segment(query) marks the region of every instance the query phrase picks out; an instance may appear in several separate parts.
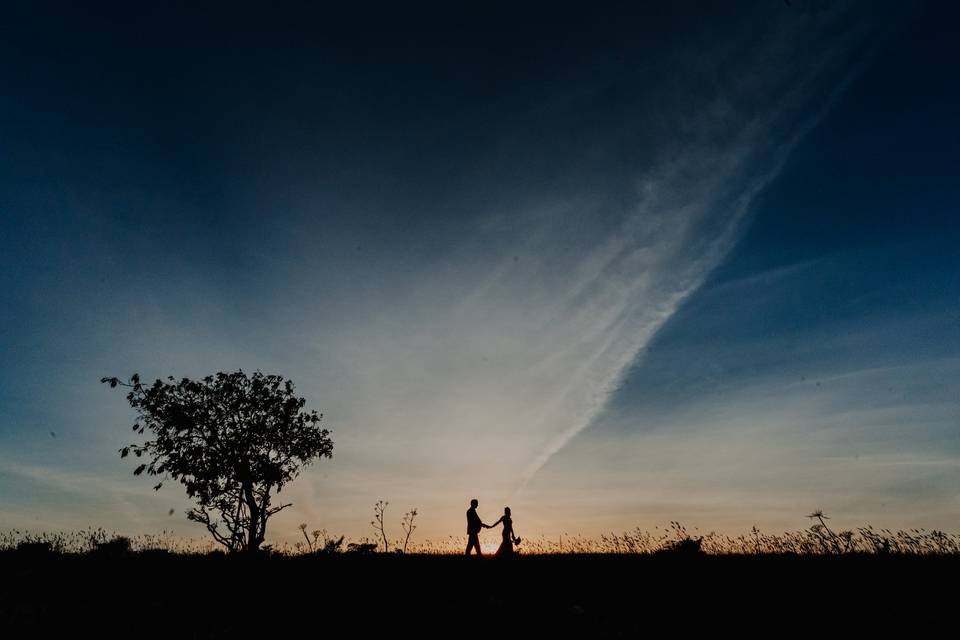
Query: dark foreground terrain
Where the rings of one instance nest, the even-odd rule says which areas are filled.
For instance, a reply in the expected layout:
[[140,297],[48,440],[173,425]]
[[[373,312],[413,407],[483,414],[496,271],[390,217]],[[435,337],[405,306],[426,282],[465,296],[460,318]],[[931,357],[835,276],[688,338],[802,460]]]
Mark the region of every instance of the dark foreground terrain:
[[255,558],[175,555],[157,551],[115,556],[36,554],[10,551],[0,555],[0,637],[103,638],[344,638],[367,637],[517,638],[521,637],[582,638],[730,636],[746,637],[903,635],[910,638],[929,631],[948,638],[956,633],[958,557],[876,556],[792,557],[788,556],[572,555],[530,556],[504,561],[446,556],[348,555]]

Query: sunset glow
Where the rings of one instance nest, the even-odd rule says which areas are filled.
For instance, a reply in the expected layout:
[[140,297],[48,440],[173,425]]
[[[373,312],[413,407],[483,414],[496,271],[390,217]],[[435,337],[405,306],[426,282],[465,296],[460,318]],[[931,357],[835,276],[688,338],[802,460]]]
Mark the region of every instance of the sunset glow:
[[[277,495],[268,540],[278,545],[310,544],[312,530],[350,541],[403,546],[403,515],[418,509],[410,545],[459,539],[471,497],[485,523],[512,507],[518,535],[548,541],[684,524],[703,533],[802,530],[816,508],[833,515],[835,525],[959,530],[960,292],[957,83],[944,16],[910,3],[656,3],[613,11],[592,8],[391,10],[360,17],[329,8],[224,17],[201,9],[190,19],[79,16],[4,27],[0,257],[4,299],[0,315],[0,520],[6,529],[75,531],[90,527],[203,540],[208,529],[185,516],[193,503],[181,483],[132,475],[141,459],[119,455],[139,417],[104,377],[196,380],[221,372],[282,374],[331,431],[333,455],[310,464]],[[387,501],[384,533],[370,526],[376,501]],[[500,534],[484,530],[481,549],[496,552]]]

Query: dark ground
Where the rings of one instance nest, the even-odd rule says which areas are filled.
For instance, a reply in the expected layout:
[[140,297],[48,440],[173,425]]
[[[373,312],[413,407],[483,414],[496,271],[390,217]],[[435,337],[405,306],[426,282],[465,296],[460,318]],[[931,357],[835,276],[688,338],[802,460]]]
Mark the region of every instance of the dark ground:
[[0,638],[49,637],[204,638],[340,638],[373,637],[513,638],[522,637],[580,638],[736,636],[745,637],[900,635],[913,638],[924,632],[950,637],[956,635],[958,557],[843,556],[839,557],[701,556],[527,556],[508,561],[444,556],[368,556],[272,557],[178,556],[160,552],[111,557],[0,552]]

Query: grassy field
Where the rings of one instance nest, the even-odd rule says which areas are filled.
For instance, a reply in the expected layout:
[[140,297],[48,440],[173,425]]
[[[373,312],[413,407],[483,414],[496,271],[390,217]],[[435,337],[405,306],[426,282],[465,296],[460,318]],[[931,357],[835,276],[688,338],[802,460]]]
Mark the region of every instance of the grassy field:
[[177,638],[321,638],[386,637],[499,638],[546,637],[556,638],[699,637],[734,634],[739,637],[904,635],[909,638],[947,623],[941,634],[953,635],[957,602],[956,579],[960,558],[955,555],[848,554],[840,555],[712,555],[678,552],[647,554],[564,554],[522,555],[509,561],[433,554],[351,554],[243,557],[180,554],[162,551],[62,554],[23,549],[0,551],[0,624],[6,638],[36,637],[71,638],[90,633],[90,637]]

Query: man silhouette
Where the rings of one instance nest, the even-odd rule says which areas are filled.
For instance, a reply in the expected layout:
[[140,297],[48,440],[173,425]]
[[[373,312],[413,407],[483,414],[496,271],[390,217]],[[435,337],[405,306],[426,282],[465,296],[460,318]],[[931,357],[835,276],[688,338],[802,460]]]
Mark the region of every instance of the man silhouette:
[[483,523],[477,513],[478,499],[471,499],[470,508],[466,511],[467,521],[467,529],[468,541],[466,549],[466,555],[469,556],[472,548],[476,548],[476,552],[478,556],[482,556],[482,553],[478,536],[479,533],[482,528],[489,528],[489,526]]

